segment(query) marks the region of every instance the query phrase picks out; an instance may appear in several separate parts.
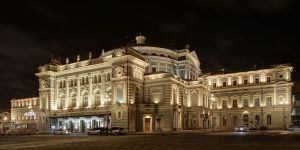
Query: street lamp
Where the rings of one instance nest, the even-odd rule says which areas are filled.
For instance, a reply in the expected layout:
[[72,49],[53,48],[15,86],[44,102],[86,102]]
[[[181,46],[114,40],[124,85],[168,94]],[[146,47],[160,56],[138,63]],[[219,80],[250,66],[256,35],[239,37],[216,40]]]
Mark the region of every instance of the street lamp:
[[283,98],[281,102],[280,100],[280,104],[282,105],[283,109],[283,128],[286,129],[286,124],[285,117],[286,119],[285,112],[285,105],[289,104],[288,103],[287,100]]

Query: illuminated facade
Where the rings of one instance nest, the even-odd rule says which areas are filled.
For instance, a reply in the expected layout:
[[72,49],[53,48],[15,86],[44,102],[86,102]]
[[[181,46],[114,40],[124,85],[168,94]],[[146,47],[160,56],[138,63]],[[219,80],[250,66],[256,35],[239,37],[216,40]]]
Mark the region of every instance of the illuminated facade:
[[5,111],[4,112],[0,112],[0,134],[2,130],[3,132],[3,128],[7,125],[6,124],[10,123],[11,119],[10,120],[11,114],[9,112]]
[[[53,59],[51,63],[39,67],[39,72],[35,74],[39,79],[39,96],[34,104],[35,109],[42,117],[35,116],[33,120],[37,119],[44,124],[38,127],[48,127],[47,131],[60,128],[68,129],[72,132],[85,132],[92,127],[103,127],[122,126],[129,132],[155,132],[188,129],[218,128],[231,129],[237,125],[245,124],[249,127],[267,126],[269,128],[281,128],[290,123],[291,97],[291,88],[292,84],[291,77],[292,67],[288,65],[273,66],[267,69],[225,74],[203,74],[200,68],[200,62],[195,51],[190,51],[188,46],[181,50],[173,50],[157,47],[145,46],[145,36],[136,36],[136,45],[123,47],[104,52],[94,58],[90,52],[88,60],[81,60],[78,54],[76,62],[70,63],[68,57],[65,64],[61,64],[58,60]],[[12,118],[16,121],[17,114],[13,110],[21,109],[14,106],[22,107],[16,102],[21,100],[12,100]]]

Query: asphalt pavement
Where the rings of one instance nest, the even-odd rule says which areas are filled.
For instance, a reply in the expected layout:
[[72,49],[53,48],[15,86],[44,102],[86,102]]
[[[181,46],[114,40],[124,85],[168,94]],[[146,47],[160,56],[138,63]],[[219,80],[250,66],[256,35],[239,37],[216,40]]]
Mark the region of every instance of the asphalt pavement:
[[71,149],[69,150],[83,149],[87,150],[91,149],[112,150],[116,149],[123,150],[158,150],[162,149],[167,150],[182,150],[186,149],[193,150],[225,150],[229,149],[258,150],[263,149],[265,150],[300,149],[300,134],[297,134],[285,131],[272,131],[240,132],[223,132],[209,133],[186,131],[181,133],[177,132],[172,134],[152,134],[136,135],[114,136],[98,136],[76,135],[69,136],[65,135],[42,135],[20,136],[0,136],[0,150],[21,149],[35,150],[40,149],[46,150]]

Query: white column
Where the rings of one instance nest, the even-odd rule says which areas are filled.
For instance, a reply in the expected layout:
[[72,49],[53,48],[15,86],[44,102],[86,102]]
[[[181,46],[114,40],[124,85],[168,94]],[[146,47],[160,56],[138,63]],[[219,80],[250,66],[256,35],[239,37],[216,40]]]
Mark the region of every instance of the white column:
[[274,101],[273,105],[277,105],[277,98],[276,89],[276,85],[274,85],[274,90],[273,95],[274,93],[273,98],[273,103]]
[[69,79],[66,79],[66,89],[65,102],[65,106],[63,107],[68,108],[70,104],[69,95],[69,81],[70,83]]
[[92,76],[90,76],[88,77],[89,81],[89,96],[88,100],[89,106],[88,104],[89,107],[94,106],[94,99],[92,97],[92,93],[93,95],[92,90]]
[[203,95],[202,97],[203,91],[204,90],[199,90],[198,95],[198,104],[199,106],[203,106],[202,101]]
[[79,76],[77,79],[77,105],[75,106],[80,107],[82,106],[80,100],[81,93],[80,92],[80,80],[81,80]]

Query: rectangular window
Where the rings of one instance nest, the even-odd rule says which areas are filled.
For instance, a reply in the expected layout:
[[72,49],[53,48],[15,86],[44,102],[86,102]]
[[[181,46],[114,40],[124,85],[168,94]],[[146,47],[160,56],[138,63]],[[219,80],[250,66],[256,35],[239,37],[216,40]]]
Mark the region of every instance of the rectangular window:
[[266,101],[268,107],[272,106],[272,97],[268,97],[267,96]]
[[237,108],[237,100],[235,98],[233,101],[233,108]]
[[216,83],[213,83],[213,88],[216,88]]
[[243,102],[243,107],[248,107],[249,106],[248,99],[244,99]]
[[233,86],[236,86],[237,85],[237,81],[233,81]]
[[227,108],[227,100],[223,100],[222,103],[222,108]]
[[267,77],[267,83],[270,83],[271,82],[271,78],[269,77]]
[[257,77],[255,80],[255,84],[259,84],[259,79]]
[[244,80],[244,85],[247,85],[248,84],[248,80]]
[[223,82],[223,87],[226,87],[226,82]]
[[259,98],[255,98],[254,106],[257,107],[261,106],[260,105],[260,99]]

